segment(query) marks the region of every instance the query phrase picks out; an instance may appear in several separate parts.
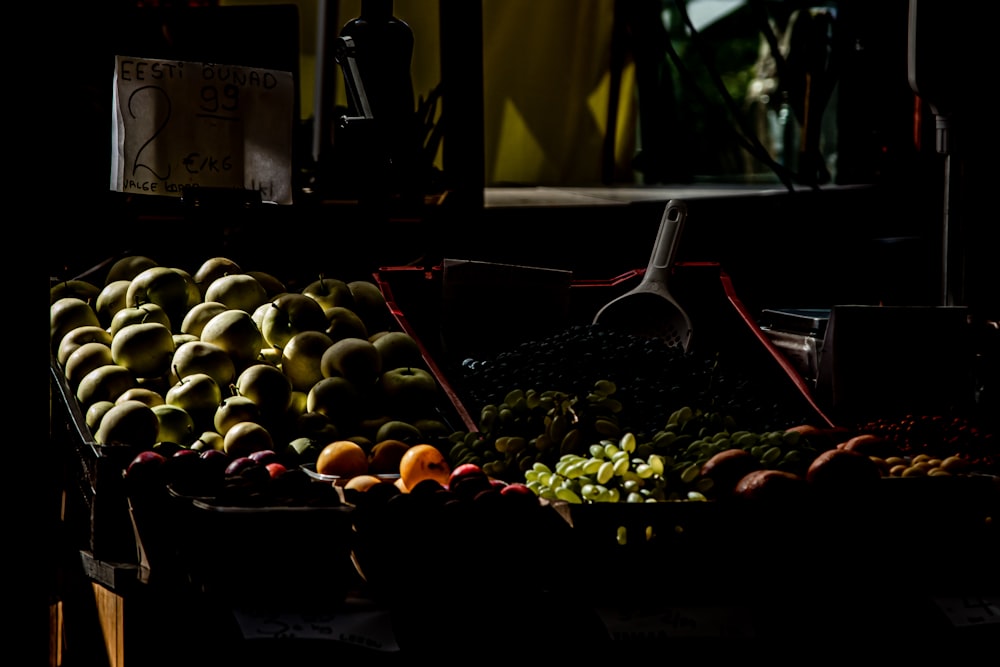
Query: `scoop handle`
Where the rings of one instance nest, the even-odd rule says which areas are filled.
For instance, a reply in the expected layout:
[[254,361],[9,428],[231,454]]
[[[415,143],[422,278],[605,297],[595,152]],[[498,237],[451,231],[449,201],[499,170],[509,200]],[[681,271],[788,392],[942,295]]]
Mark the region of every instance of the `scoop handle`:
[[667,202],[664,210],[651,257],[645,274],[641,282],[662,281],[673,263],[683,227],[687,217],[687,204],[682,200],[672,199]]

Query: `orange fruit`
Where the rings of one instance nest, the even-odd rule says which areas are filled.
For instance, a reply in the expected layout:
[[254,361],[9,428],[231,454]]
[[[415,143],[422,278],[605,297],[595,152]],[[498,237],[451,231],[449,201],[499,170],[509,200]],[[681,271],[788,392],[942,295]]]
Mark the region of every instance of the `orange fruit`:
[[384,483],[382,479],[370,474],[361,474],[353,477],[345,484],[344,489],[347,490],[353,490],[361,492],[365,492],[373,486],[379,484]]
[[410,445],[400,440],[392,439],[387,439],[374,444],[369,454],[369,468],[371,472],[378,474],[399,474],[399,465],[403,455],[410,449]]
[[444,454],[431,444],[417,444],[412,446],[404,452],[400,460],[399,467],[400,478],[404,486],[409,489],[413,489],[418,483],[426,479],[432,479],[439,482],[443,486],[447,485],[451,470]]
[[319,453],[316,463],[316,471],[321,474],[345,477],[352,477],[368,473],[368,462],[367,455],[362,447],[358,443],[348,440],[337,440],[326,445]]

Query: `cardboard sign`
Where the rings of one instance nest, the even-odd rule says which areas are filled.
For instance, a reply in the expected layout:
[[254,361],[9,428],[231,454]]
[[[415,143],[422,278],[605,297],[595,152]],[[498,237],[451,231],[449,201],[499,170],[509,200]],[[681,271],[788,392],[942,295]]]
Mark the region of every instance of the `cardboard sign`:
[[237,66],[116,56],[113,95],[113,114],[111,189],[117,192],[180,197],[185,188],[241,188],[260,192],[263,202],[292,204],[292,160],[294,84],[291,72]]

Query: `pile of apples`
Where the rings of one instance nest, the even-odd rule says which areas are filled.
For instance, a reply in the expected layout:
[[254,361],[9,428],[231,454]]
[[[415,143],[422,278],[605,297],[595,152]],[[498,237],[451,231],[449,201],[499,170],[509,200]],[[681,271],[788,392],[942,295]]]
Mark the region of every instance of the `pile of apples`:
[[274,274],[243,270],[232,258],[211,257],[191,269],[161,265],[148,256],[130,255],[111,264],[102,284],[79,278],[51,284],[50,304],[51,350],[98,446],[130,446],[138,452],[134,466],[197,453],[201,459],[216,459],[235,475],[258,463],[273,477],[317,460],[324,447],[339,440],[356,443],[368,457],[384,439],[412,445],[428,443],[451,430],[440,418],[441,388],[425,362],[420,346],[408,333],[392,329],[391,311],[374,282],[320,277],[300,290],[289,290]]

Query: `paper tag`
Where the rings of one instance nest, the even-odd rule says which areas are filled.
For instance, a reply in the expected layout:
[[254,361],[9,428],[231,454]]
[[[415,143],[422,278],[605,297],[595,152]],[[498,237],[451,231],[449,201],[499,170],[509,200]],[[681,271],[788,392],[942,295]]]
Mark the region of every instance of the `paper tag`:
[[627,608],[601,608],[597,610],[612,639],[618,641],[651,640],[670,638],[716,637],[723,638],[751,638],[755,636],[752,619],[745,609],[734,607],[672,607],[655,610]]
[[328,640],[348,643],[378,651],[391,652],[399,651],[399,647],[392,631],[388,612],[376,609],[345,610],[326,614],[303,614],[288,612],[277,612],[271,613],[234,608],[233,613],[245,639],[296,640]]
[[113,119],[111,189],[117,192],[180,197],[185,187],[238,188],[261,192],[262,201],[283,204],[292,204],[292,164],[294,81],[291,72],[227,65],[116,56],[113,96]]

